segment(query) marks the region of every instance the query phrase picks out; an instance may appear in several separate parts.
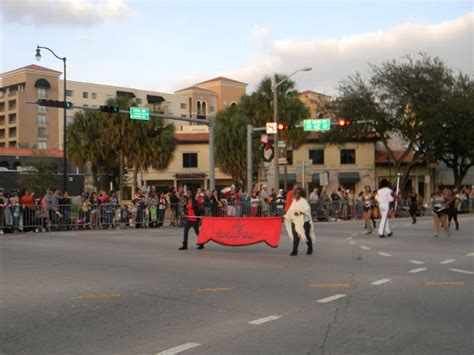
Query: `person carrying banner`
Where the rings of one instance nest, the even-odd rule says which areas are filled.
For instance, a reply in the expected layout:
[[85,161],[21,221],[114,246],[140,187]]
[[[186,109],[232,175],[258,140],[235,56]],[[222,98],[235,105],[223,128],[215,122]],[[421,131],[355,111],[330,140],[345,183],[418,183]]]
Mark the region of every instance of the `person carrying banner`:
[[[187,195],[185,199],[185,203],[184,210],[186,215],[185,219],[186,218],[184,226],[184,230],[182,247],[179,248],[179,250],[187,250],[188,243],[188,239],[189,229],[193,228],[197,236],[199,233],[199,218],[201,215],[201,210],[199,205],[197,201],[194,197],[192,190],[188,190]],[[196,249],[204,249],[204,245],[200,243]]]
[[393,192],[389,187],[389,183],[387,179],[383,179],[380,183],[380,187],[378,191],[377,190],[376,200],[378,204],[380,211],[381,217],[381,221],[379,226],[378,233],[380,238],[384,238],[385,236],[390,237],[394,234],[390,230],[388,218],[390,207],[390,203],[394,201]]
[[308,247],[307,251],[307,255],[311,255],[313,252],[313,243],[315,243],[315,239],[314,226],[312,221],[310,205],[305,198],[306,194],[304,190],[300,188],[296,188],[294,191],[294,198],[285,216],[285,225],[289,236],[293,241],[293,249],[290,255],[295,257],[298,253],[298,248],[300,240],[306,241]]

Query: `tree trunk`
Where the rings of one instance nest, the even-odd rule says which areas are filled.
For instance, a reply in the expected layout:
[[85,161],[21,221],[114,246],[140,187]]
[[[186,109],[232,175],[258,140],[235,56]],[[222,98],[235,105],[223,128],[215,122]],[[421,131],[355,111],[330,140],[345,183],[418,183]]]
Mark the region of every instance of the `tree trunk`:
[[135,194],[137,190],[138,186],[138,169],[135,165],[133,173],[133,194]]
[[104,176],[103,167],[99,166],[97,168],[97,174],[99,181],[99,189],[101,190],[105,190],[104,184],[105,186]]
[[124,154],[123,149],[120,149],[119,154],[119,199],[122,200],[123,198],[124,186],[123,182],[124,172]]

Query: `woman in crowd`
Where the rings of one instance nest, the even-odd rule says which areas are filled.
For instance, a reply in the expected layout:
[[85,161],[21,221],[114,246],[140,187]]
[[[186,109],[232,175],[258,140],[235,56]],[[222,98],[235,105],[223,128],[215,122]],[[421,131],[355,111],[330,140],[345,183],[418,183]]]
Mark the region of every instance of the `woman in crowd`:
[[434,220],[433,229],[433,234],[436,239],[439,235],[439,228],[441,224],[446,233],[447,237],[450,237],[450,231],[447,219],[448,208],[445,193],[441,187],[441,186],[437,185],[434,192],[431,197],[431,201],[433,212],[433,222]]
[[460,206],[461,202],[461,197],[457,188],[455,188],[451,191],[448,212],[448,222],[449,226],[451,226],[451,222],[454,218],[455,225],[455,229],[459,231],[459,224],[457,216],[458,214],[458,210]]
[[366,234],[371,234],[373,230],[371,220],[373,221],[373,215],[374,199],[370,186],[365,186],[363,195],[362,196],[362,200],[364,209],[363,218],[365,223],[365,227],[367,230]]
[[[189,231],[192,227],[198,237],[199,233],[199,218],[201,215],[201,210],[193,194],[192,190],[188,190],[186,195],[184,209],[185,207],[185,220],[183,236],[183,240],[182,247],[179,248],[179,250],[188,250],[188,242]],[[204,245],[200,243],[196,249],[204,249]]]
[[298,187],[294,192],[294,200],[287,212],[285,218],[285,224],[289,235],[293,242],[293,249],[290,255],[295,257],[298,253],[298,248],[300,240],[301,239],[307,243],[307,255],[311,255],[313,252],[313,244],[315,241],[314,228],[311,216],[311,209],[309,204],[305,198],[306,194],[304,190]]
[[411,188],[409,193],[408,195],[409,213],[412,219],[412,224],[415,224],[417,220],[416,219],[417,212],[418,208],[418,196],[414,188]]
[[162,191],[159,196],[158,203],[158,227],[162,227],[164,222],[165,212],[168,206],[168,202],[164,193]]

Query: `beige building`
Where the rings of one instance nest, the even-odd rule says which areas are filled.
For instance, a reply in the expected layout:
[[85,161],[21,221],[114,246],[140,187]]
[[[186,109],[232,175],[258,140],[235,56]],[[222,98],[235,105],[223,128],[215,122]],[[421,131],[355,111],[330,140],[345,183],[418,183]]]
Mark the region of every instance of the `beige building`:
[[299,98],[302,103],[309,109],[311,118],[318,118],[321,113],[325,117],[329,117],[328,112],[331,101],[331,97],[327,95],[310,90],[306,90],[299,93]]
[[51,148],[55,149],[59,148],[59,112],[59,108],[41,107],[33,104],[29,104],[25,102],[35,102],[39,99],[47,99],[58,100],[60,72],[36,65],[31,65],[1,74],[0,81],[0,147],[16,148],[17,147],[45,149]]

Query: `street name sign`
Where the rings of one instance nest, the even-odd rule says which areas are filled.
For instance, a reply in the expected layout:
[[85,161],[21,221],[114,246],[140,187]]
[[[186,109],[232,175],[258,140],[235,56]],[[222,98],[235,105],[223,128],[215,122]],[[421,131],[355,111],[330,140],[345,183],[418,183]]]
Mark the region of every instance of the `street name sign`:
[[329,118],[324,118],[322,119],[310,119],[304,120],[303,125],[304,131],[326,131],[331,129],[331,119]]
[[150,118],[149,114],[149,110],[148,108],[136,107],[131,107],[130,110],[130,117],[131,119],[140,120],[149,120]]

